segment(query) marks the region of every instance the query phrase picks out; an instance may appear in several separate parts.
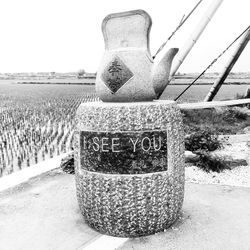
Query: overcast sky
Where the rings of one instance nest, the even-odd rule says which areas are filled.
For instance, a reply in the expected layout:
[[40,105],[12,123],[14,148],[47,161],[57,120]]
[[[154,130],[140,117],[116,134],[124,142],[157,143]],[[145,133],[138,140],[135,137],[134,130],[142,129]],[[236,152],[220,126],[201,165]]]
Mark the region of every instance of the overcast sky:
[[[84,69],[89,72],[96,72],[104,50],[104,43],[101,28],[102,21],[105,16],[112,13],[137,9],[143,9],[151,15],[153,23],[150,35],[150,45],[151,53],[154,54],[158,48],[177,26],[183,14],[187,14],[199,0],[126,0],[122,1],[114,0],[34,0],[0,0],[0,72],[26,72],[49,71],[66,72]],[[201,72],[216,57],[250,24],[250,0],[225,0],[222,4],[179,70],[181,72]],[[203,2],[168,45],[168,47],[182,47],[192,32],[206,10],[213,0],[203,0]],[[232,71],[250,71],[250,42]],[[220,71],[224,66],[234,48],[233,48],[209,71]]]

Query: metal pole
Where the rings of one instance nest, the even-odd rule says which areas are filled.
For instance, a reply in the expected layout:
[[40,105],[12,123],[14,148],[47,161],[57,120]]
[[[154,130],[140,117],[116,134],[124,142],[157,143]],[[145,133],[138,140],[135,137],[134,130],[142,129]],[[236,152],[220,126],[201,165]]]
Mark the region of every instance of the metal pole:
[[205,97],[204,101],[212,101],[215,96],[224,82],[228,75],[240,56],[243,51],[248,43],[250,39],[250,27],[247,32],[242,37],[239,43],[234,52],[230,58],[228,62],[218,78],[217,78],[206,97]]
[[[200,21],[199,24],[193,32],[192,34],[184,46],[180,51],[180,53],[176,56],[178,56],[173,64],[173,66],[170,75],[170,79],[173,77],[179,68],[194,45],[197,41],[209,22],[212,18],[215,13],[223,1],[224,0],[214,0]],[[169,80],[169,81],[170,82],[172,80]]]

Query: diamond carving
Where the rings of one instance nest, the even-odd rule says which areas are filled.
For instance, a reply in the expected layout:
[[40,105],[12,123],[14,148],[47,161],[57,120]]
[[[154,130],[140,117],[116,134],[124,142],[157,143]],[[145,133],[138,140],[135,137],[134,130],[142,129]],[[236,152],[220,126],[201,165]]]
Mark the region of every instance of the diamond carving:
[[105,68],[102,74],[102,79],[106,85],[110,90],[112,93],[113,94],[117,92],[127,81],[133,77],[133,74],[129,68],[123,62],[118,56],[117,56],[112,59],[112,60]]

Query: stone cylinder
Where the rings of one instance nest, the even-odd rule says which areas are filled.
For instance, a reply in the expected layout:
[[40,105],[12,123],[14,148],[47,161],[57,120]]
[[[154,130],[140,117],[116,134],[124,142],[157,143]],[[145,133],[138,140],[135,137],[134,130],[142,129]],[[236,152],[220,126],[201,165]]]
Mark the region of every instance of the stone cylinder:
[[114,236],[127,237],[134,237],[152,234],[163,230],[171,225],[177,218],[183,204],[185,179],[184,174],[184,148],[182,118],[178,107],[174,101],[154,101],[150,102],[124,103],[113,103],[95,102],[81,104],[77,111],[76,120],[75,144],[74,148],[77,197],[80,209],[86,222],[93,228],[102,233]]

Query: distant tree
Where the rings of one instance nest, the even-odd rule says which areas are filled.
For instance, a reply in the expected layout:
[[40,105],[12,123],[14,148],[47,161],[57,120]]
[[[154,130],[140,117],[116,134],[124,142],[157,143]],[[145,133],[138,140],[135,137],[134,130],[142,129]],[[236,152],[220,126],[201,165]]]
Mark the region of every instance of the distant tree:
[[83,78],[84,77],[86,73],[84,69],[80,69],[77,73],[77,78]]

